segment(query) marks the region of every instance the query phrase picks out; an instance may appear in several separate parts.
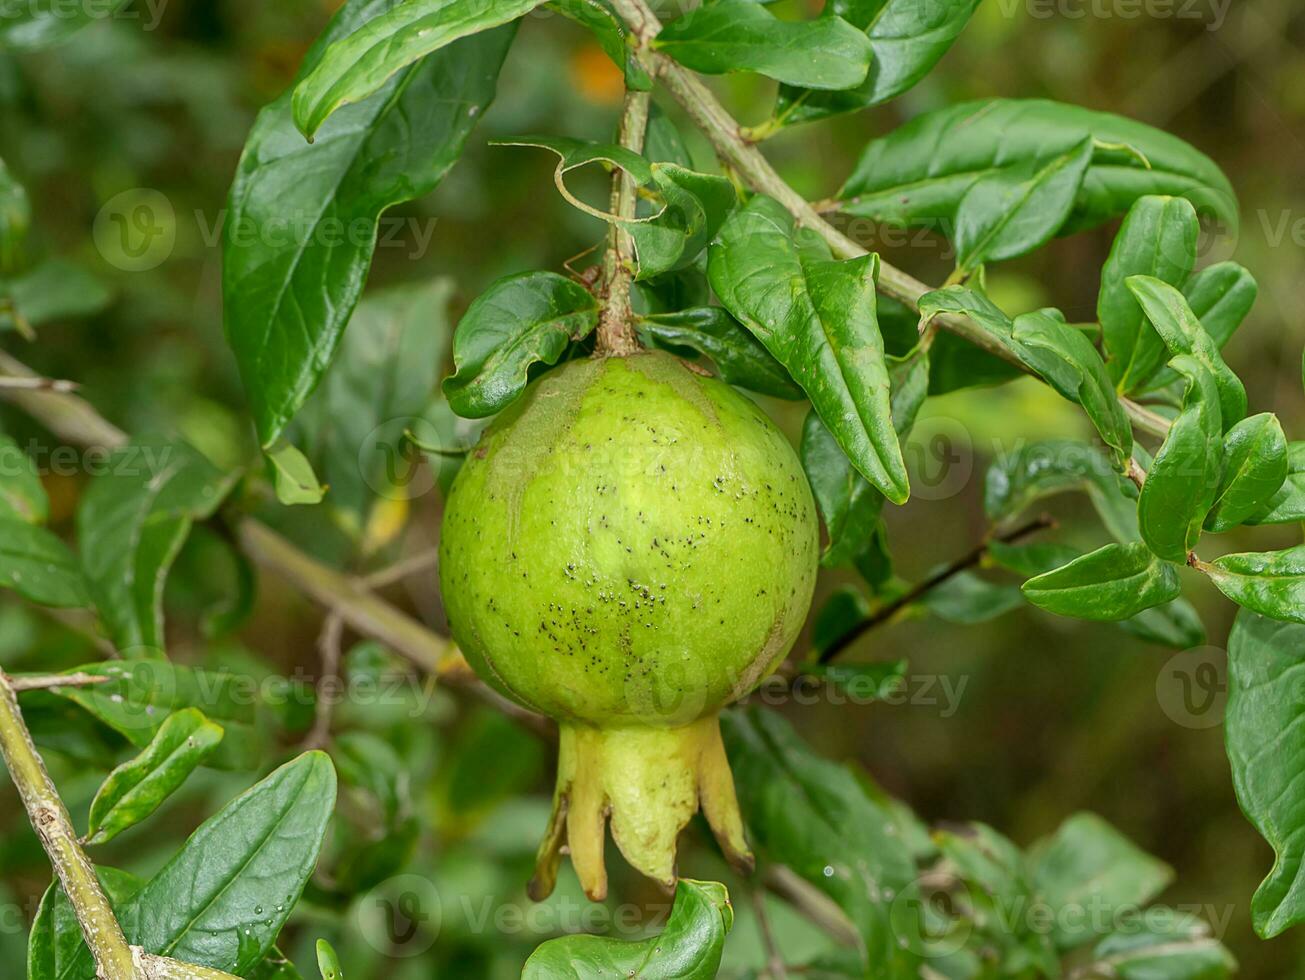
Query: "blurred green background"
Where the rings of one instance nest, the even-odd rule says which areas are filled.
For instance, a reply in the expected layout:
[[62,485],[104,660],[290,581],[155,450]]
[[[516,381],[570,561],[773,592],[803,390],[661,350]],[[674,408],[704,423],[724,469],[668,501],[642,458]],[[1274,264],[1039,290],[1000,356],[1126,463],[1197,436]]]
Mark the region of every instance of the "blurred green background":
[[[178,430],[217,459],[247,458],[254,440],[222,329],[218,224],[242,141],[259,107],[281,92],[335,5],[327,0],[169,0],[156,30],[144,30],[155,0],[42,54],[0,54],[0,156],[30,191],[34,213],[30,257],[67,261],[40,292],[63,303],[31,342],[8,330],[0,346],[47,375],[75,379],[103,414],[129,431]],[[1117,630],[1056,620],[1025,608],[972,628],[923,617],[872,632],[850,656],[911,659],[907,704],[784,706],[805,736],[830,758],[853,758],[930,822],[983,820],[1025,845],[1080,808],[1096,811],[1179,872],[1166,902],[1201,906],[1252,978],[1305,977],[1305,934],[1260,943],[1250,931],[1249,899],[1273,856],[1237,809],[1217,722],[1221,700],[1194,664],[1221,662],[1233,608],[1195,575],[1188,590],[1206,622],[1211,650],[1178,657]],[[866,141],[922,110],[983,96],[1046,97],[1130,115],[1186,138],[1225,168],[1241,197],[1241,231],[1206,242],[1207,260],[1235,257],[1260,279],[1259,305],[1225,352],[1259,411],[1276,411],[1292,436],[1305,435],[1300,362],[1305,251],[1305,8],[1295,0],[1176,0],[1165,3],[988,0],[933,76],[886,108],[787,131],[765,146],[782,173],[813,200],[834,194]],[[402,745],[419,840],[411,870],[437,883],[445,915],[435,944],[385,963],[369,941],[366,912],[319,903],[301,912],[287,947],[307,970],[306,942],[320,934],[338,937],[349,977],[512,977],[531,947],[556,929],[589,926],[571,879],[548,911],[532,914],[522,892],[552,782],[547,747],[493,715],[439,692],[420,711],[403,704],[369,725]],[[607,139],[621,98],[620,76],[574,24],[541,13],[526,19],[491,109],[463,159],[433,196],[394,213],[414,220],[377,253],[371,286],[449,278],[455,315],[497,276],[561,264],[601,241],[602,228],[555,195],[547,153],[486,146],[487,138],[537,132]],[[1085,432],[1068,406],[1029,381],[994,390],[971,390],[931,401],[911,443],[918,497],[888,518],[898,573],[911,580],[966,551],[985,534],[981,497],[986,462],[1030,439]],[[320,612],[276,581],[263,581],[253,618],[237,636],[210,643],[195,625],[226,573],[198,544],[188,547],[168,595],[178,659],[312,673]],[[1055,304],[1076,321],[1094,318],[1097,277],[1115,228],[1080,235],[990,272],[991,290],[1013,313]],[[7,781],[0,781],[0,959],[8,976],[23,955],[26,924],[50,874]],[[139,872],[154,868],[214,805],[248,784],[248,777],[208,774],[171,803],[149,832],[126,836],[103,856]],[[174,214],[175,245],[157,268],[128,272],[101,211],[121,193],[160,191]],[[6,597],[0,604],[0,663],[8,669],[51,669],[97,658],[85,640]],[[949,271],[945,242],[928,235],[892,235],[859,225],[849,231],[922,280],[939,283]],[[745,888],[698,843],[682,857],[682,868],[732,884],[741,924],[730,944],[730,976],[762,962]],[[102,775],[70,753],[49,752],[53,769],[79,820]],[[745,123],[765,119],[774,89],[762,80],[738,75],[718,87]],[[436,491],[413,503],[410,534],[382,557],[431,547],[441,505]],[[1101,535],[1083,499],[1054,500],[1063,540],[1086,543]],[[442,621],[432,573],[388,593],[436,626]],[[276,519],[319,554],[341,561],[347,547],[304,515]],[[778,907],[775,926],[795,960],[822,940]],[[49,474],[55,522],[67,522],[83,476]],[[661,901],[647,886],[619,875],[615,895],[641,903]],[[20,415],[6,410],[0,423],[22,438],[46,439]],[[1256,548],[1292,544],[1292,530],[1257,530]],[[790,405],[767,404],[795,437],[802,419]],[[597,175],[580,175],[575,186],[593,201],[603,192]],[[507,910],[512,922],[475,920],[482,909]],[[1190,683],[1212,704],[1184,704]],[[692,146],[705,167],[710,152],[695,134]],[[1243,551],[1235,534],[1217,544]]]

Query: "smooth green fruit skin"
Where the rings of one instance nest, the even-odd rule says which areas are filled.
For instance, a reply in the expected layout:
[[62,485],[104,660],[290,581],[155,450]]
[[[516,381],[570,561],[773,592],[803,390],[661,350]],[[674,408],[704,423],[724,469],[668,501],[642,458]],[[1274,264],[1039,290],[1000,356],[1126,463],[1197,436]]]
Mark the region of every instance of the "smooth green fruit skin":
[[441,584],[453,635],[480,676],[512,700],[561,721],[605,728],[686,725],[743,696],[779,664],[793,644],[809,609],[817,566],[818,526],[810,488],[790,443],[754,404],[720,381],[694,373],[669,354],[648,351],[633,356],[575,361],[543,376],[493,423],[463,466],[447,500],[441,548]]

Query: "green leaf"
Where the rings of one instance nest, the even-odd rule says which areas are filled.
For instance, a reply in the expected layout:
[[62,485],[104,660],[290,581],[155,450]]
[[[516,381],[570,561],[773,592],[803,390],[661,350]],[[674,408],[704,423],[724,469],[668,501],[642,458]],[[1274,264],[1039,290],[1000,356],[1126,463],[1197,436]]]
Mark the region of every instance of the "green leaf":
[[151,438],[138,439],[112,453],[102,473],[91,482],[78,505],[76,521],[83,568],[96,607],[117,649],[129,656],[160,656],[165,645],[161,596],[169,568],[186,539],[193,522],[213,515],[240,474],[223,472],[185,442]]
[[1287,447],[1288,467],[1286,480],[1263,508],[1244,522],[1250,524],[1275,524],[1305,521],[1305,442],[1291,442]]
[[453,287],[448,279],[433,279],[372,291],[363,297],[344,337],[338,357],[314,395],[299,414],[296,425],[305,435],[299,440],[329,487],[328,506],[347,516],[343,523],[358,535],[363,535],[368,515],[379,499],[408,499],[415,491],[412,459],[395,460],[394,449],[408,446],[403,433],[411,428],[427,435],[427,428],[418,423],[438,385],[453,334],[448,309]]
[[[1008,584],[991,582],[971,573],[961,573],[952,576],[945,582],[929,590],[920,602],[932,614],[946,622],[958,625],[972,625],[992,620],[1021,607],[1024,602],[1018,589]],[[941,569],[933,569],[934,574]]]
[[1131,424],[1115,393],[1105,364],[1091,342],[1079,331],[1046,312],[1023,314],[1015,319],[1012,329],[1013,339],[1024,348],[1022,359],[1064,397],[1081,405],[1106,445],[1112,450],[1116,467],[1123,471],[1132,452],[1133,440]]
[[80,564],[62,540],[47,530],[10,517],[0,517],[0,588],[9,588],[36,604],[58,608],[86,608],[92,604]]
[[1305,788],[1298,776],[1305,764],[1305,736],[1300,722],[1305,706],[1300,696],[1299,681],[1300,652],[1305,646],[1305,628],[1263,617],[1246,610],[1239,612],[1230,635],[1228,650],[1228,699],[1225,711],[1225,742],[1238,802],[1246,816],[1275,851],[1274,866],[1253,897],[1251,910],[1255,931],[1265,940],[1305,920],[1305,889],[1299,872],[1305,857]]
[[804,674],[823,679],[835,689],[853,699],[859,705],[886,698],[901,690],[908,666],[908,660],[900,659],[896,661],[865,663],[831,664],[815,664],[803,669]]
[[1120,390],[1127,393],[1141,385],[1162,366],[1165,347],[1160,337],[1150,325],[1132,290],[1125,283],[1130,276],[1147,275],[1174,286],[1183,286],[1195,265],[1200,227],[1196,211],[1188,200],[1180,197],[1148,196],[1140,198],[1129,210],[1117,235],[1102,273],[1096,311],[1102,327],[1102,342],[1109,358],[1108,367]]
[[1073,208],[1093,154],[1093,140],[1089,136],[1067,151],[1046,160],[1031,160],[987,174],[972,183],[957,206],[954,240],[958,254],[957,268],[970,271],[985,263],[1014,258],[1034,250],[1049,241],[1065,223]]
[[1169,364],[1187,379],[1188,386],[1181,413],[1174,421],[1147,475],[1139,497],[1138,514],[1140,534],[1156,555],[1167,560],[1182,563],[1199,539],[1204,522],[1215,502],[1222,468],[1222,430],[1218,388],[1208,370],[1191,356],[1179,355]]
[[1092,137],[1096,147],[1077,203],[1062,233],[1093,227],[1126,210],[1135,200],[1150,193],[1188,197],[1199,211],[1211,213],[1235,233],[1238,221],[1236,198],[1228,180],[1210,159],[1174,136],[1128,119],[1075,106],[1042,100],[997,99],[959,104],[924,114],[868,145],[839,195],[845,212],[900,225],[948,223],[954,220],[958,204],[975,181],[996,171],[1062,155]]
[[1206,644],[1207,638],[1205,629],[1195,608],[1185,599],[1179,598],[1168,603],[1146,610],[1134,617],[1118,624],[1122,629],[1146,642],[1181,650],[1185,650]]
[[1129,619],[1146,609],[1177,599],[1181,590],[1177,574],[1173,566],[1155,557],[1143,542],[1128,544],[1111,544],[1079,558],[1062,567],[1028,580],[1022,587],[1023,594],[1032,604],[1057,615],[1100,621],[1117,621]]
[[1021,444],[1013,451],[998,455],[988,470],[985,481],[984,506],[988,518],[995,523],[1011,520],[1045,497],[1067,492],[1086,492],[1110,532],[1120,542],[1137,540],[1136,490],[1115,471],[1099,450],[1089,444],[1072,440],[1049,440]]
[[312,751],[281,767],[202,824],[181,849],[126,905],[119,917],[130,941],[153,953],[241,975],[255,967],[271,949],[313,871],[335,803],[336,777],[328,756]]
[[[231,189],[224,252],[223,286],[226,326],[263,445],[272,445],[326,371],[362,291],[376,243],[382,213],[394,205],[428,194],[458,159],[465,141],[494,96],[498,72],[515,30],[509,27],[459,42],[447,55],[424,60],[400,72],[372,99],[345,110],[323,130],[314,146],[306,145],[293,126],[289,93],[262,110],[249,137]],[[350,0],[307,56],[305,71],[317,66],[326,47],[375,19],[410,6],[400,0]],[[307,216],[312,220],[288,221],[286,216]]]
[[[115,906],[126,940],[148,952],[246,977],[271,956],[282,960],[273,945],[313,871],[335,803],[336,778],[328,756],[312,751],[279,768],[203,823],[180,850],[151,880]],[[96,973],[90,954],[77,935],[77,943],[42,980],[90,980]]]
[[843,586],[833,592],[815,614],[812,630],[812,643],[817,653],[823,653],[834,646],[861,623],[871,613],[871,607],[860,588],[853,586]]
[[492,146],[536,148],[548,150],[558,158],[554,178],[556,187],[568,202],[579,209],[600,219],[615,222],[619,220],[615,215],[596,209],[580,200],[570,193],[565,182],[566,175],[575,170],[597,163],[608,169],[619,168],[629,174],[639,188],[653,183],[653,172],[650,164],[643,156],[619,145],[581,140],[572,138],[531,135],[491,141]]
[[319,939],[316,944],[317,963],[322,980],[344,980],[338,956],[330,943],[323,939]]
[[775,397],[793,400],[806,398],[803,392],[792,379],[782,364],[775,360],[762,344],[721,307],[697,307],[676,312],[645,315],[638,320],[637,327],[644,340],[671,351],[688,348],[710,358],[715,365],[721,378],[730,384]]
[[1191,276],[1182,288],[1192,310],[1221,350],[1252,309],[1258,294],[1258,284],[1249,271],[1235,262],[1225,261],[1205,268]]
[[515,400],[527,384],[529,370],[534,363],[555,364],[571,343],[587,336],[598,323],[599,306],[595,297],[581,285],[549,271],[512,275],[497,281],[472,303],[458,325],[454,339],[455,374],[445,380],[442,388],[454,412],[466,418],[480,418],[496,413]]
[[1263,413],[1243,420],[1228,430],[1223,439],[1223,470],[1214,505],[1205,522],[1206,529],[1215,532],[1231,530],[1262,510],[1283,486],[1288,474],[1288,453],[1286,437],[1276,416],[1270,413]]
[[1227,430],[1246,416],[1247,398],[1243,384],[1222,358],[1218,346],[1202,325],[1179,290],[1160,280],[1146,276],[1131,276],[1126,281],[1127,288],[1134,294],[1147,317],[1173,356],[1191,355],[1209,371],[1218,389],[1223,427]]
[[868,795],[865,788],[847,768],[820,757],[798,738],[790,724],[773,712],[749,709],[729,711],[722,716],[723,732],[740,799],[753,839],[770,859],[786,865],[830,898],[844,911],[861,936],[863,964],[874,968],[874,976],[904,980],[917,976],[911,944],[891,915],[893,899],[916,880],[915,862],[898,837],[894,815]]
[[91,24],[110,18],[127,5],[128,0],[104,0],[100,3],[81,3],[69,5],[58,0],[11,0],[0,4],[0,51],[6,48],[21,52],[42,50],[60,44]]
[[1286,621],[1305,623],[1305,544],[1278,552],[1230,554],[1219,558],[1203,568],[1213,583],[1225,596],[1242,606],[1264,616]]
[[31,217],[30,202],[26,191],[5,164],[4,160],[0,158],[0,271],[7,269],[17,262],[29,229]]
[[647,91],[652,90],[652,81],[637,56],[633,37],[606,0],[549,0],[544,6],[578,23],[593,33],[599,45],[611,60],[623,71],[627,87],[632,90]]
[[522,980],[598,980],[617,976],[634,980],[713,980],[719,968],[726,936],[733,924],[733,912],[725,886],[714,882],[703,882],[682,878],[679,882],[670,916],[661,935],[634,942],[592,935],[566,936],[546,942],[531,955],[522,972]]
[[14,440],[0,433],[0,520],[13,520],[35,525],[44,524],[48,518],[49,506],[47,497],[33,461]]
[[782,21],[753,0],[719,0],[690,11],[665,26],[652,42],[653,48],[662,51],[687,68],[710,75],[741,71],[760,73],[784,83],[812,89],[851,89],[866,80],[873,51],[866,34],[835,15],[806,21]]
[[869,72],[864,82],[852,89],[835,92],[822,92],[789,88],[781,89],[776,115],[777,120],[788,123],[816,120],[840,113],[855,111],[886,102],[912,87],[930,71],[956,40],[979,4],[979,0],[946,0],[921,4],[915,0],[834,0],[824,7],[824,14],[840,16],[869,37],[872,55]]
[[[512,22],[542,4],[543,0],[406,0],[384,10],[328,43],[294,87],[292,101],[294,120],[300,131],[311,140],[329,117],[344,105],[361,102],[385,89],[396,74],[458,40]],[[462,56],[462,52],[439,59],[450,63]]]
[[[858,558],[875,535],[885,499],[854,467],[818,414],[812,410],[804,423],[800,453],[803,465],[830,539],[821,559],[825,567],[836,567]],[[900,439],[908,434],[926,397],[929,371],[928,352],[921,348],[904,358],[888,358],[892,389],[891,406],[894,428]]]
[[[72,971],[75,965],[86,963],[86,948],[73,907],[57,880],[44,893],[29,933],[27,960],[27,980],[89,980],[93,973],[78,974]],[[95,871],[108,898],[115,908],[125,905],[142,886],[144,881],[132,874],[108,867],[97,867]]]
[[[63,259],[56,258],[44,261],[21,274],[9,279],[0,279],[0,298],[5,298],[28,327],[35,328],[51,323],[91,316],[105,309],[112,300],[112,294],[102,281],[81,266]],[[13,314],[0,309],[0,325],[11,325],[14,319]]]
[[652,163],[651,168],[653,180],[659,190],[662,207],[657,215],[625,224],[634,244],[636,261],[636,278],[643,280],[685,267],[694,261],[712,240],[730,212],[737,205],[737,193],[731,181],[724,177],[699,173],[670,163]]
[[903,503],[909,495],[908,480],[892,418],[889,375],[876,318],[877,255],[842,261],[833,260],[822,243],[795,240],[794,220],[778,202],[759,194],[726,221],[710,250],[709,275],[712,286],[727,309],[751,331],[790,372],[856,468],[893,503]]
[[145,820],[176,790],[217,746],[224,736],[222,728],[209,720],[197,709],[189,708],[170,715],[141,754],[111,772],[96,794],[91,804],[86,842],[93,845],[106,843],[127,829]]
[[189,708],[197,709],[221,727],[225,735],[209,761],[215,768],[241,770],[257,768],[263,761],[267,745],[265,706],[257,681],[249,677],[172,665],[164,661],[144,660],[83,666],[74,670],[111,678],[109,682],[91,686],[53,689],[56,694],[74,703],[142,749],[150,745],[170,715]]
[[287,506],[304,505],[315,505],[321,502],[327,490],[320,484],[307,457],[295,446],[282,440],[266,451],[266,457],[273,471],[275,493],[279,502]]
[[1173,869],[1142,851],[1098,816],[1082,812],[1066,820],[1054,835],[1034,846],[1029,853],[1034,884],[1042,900],[1055,912],[1052,936],[1059,950],[1074,949],[1103,933],[1093,925],[1111,927],[1119,913],[1142,908],[1168,886],[1173,878]]
[[1209,933],[1209,927],[1189,911],[1176,911],[1157,906],[1145,910],[1136,923],[1128,920],[1119,931],[1103,939],[1093,950],[1093,963],[1084,967],[1090,976],[1116,977],[1120,980],[1226,980],[1234,975],[1237,964],[1230,952]]

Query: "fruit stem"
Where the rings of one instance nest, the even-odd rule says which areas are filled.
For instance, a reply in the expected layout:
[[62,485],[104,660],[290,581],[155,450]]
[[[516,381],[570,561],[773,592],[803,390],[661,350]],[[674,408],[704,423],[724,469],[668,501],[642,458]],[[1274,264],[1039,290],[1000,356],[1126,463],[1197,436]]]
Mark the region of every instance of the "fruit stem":
[[[633,265],[635,260],[633,240],[621,220],[610,226],[609,243],[604,262],[602,288],[606,303],[598,328],[596,354],[600,356],[625,356],[636,352],[641,348],[632,325],[631,287]],[[635,153],[642,153],[652,97],[649,92],[626,91],[618,138],[621,146]],[[632,175],[618,167],[613,170],[611,202],[611,212],[620,219],[633,219],[636,215],[637,186]]]

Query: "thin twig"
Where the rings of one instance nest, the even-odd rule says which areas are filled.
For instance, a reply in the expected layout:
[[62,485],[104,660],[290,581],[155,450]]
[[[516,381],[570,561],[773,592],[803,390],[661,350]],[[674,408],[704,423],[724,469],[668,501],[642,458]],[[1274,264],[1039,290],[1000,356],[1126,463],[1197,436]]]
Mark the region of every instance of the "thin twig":
[[[867,250],[834,227],[783,179],[706,85],[693,73],[655,50],[648,50],[647,57],[651,70],[709,139],[721,157],[755,190],[774,198],[790,212],[798,224],[818,234],[839,258],[852,258],[867,254]],[[968,317],[946,314],[935,318],[939,325],[982,349],[1024,370],[1028,370],[1002,342]],[[918,311],[919,299],[933,288],[881,259],[878,289]],[[661,30],[660,21],[645,0],[613,0],[613,6],[644,46]],[[1137,428],[1160,437],[1166,434],[1170,423],[1128,399],[1120,399]]]
[[112,678],[79,672],[61,675],[46,675],[10,676],[9,681],[11,689],[18,693],[64,687],[79,687],[92,686],[109,682]]
[[[602,293],[605,299],[605,305],[597,331],[596,354],[621,356],[636,352],[640,346],[632,324],[631,291],[633,265],[635,260],[633,239],[624,224],[636,216],[637,186],[633,175],[618,166],[612,176],[611,212],[619,219],[610,225],[609,244],[604,260]],[[628,90],[625,97],[618,139],[621,146],[639,154],[643,148],[651,102],[651,93]]]
[[343,618],[333,609],[325,617],[318,641],[318,647],[321,667],[317,685],[317,693],[314,724],[304,743],[305,750],[325,748],[329,744],[331,725],[335,701],[330,692],[338,680],[342,653]]
[[1134,459],[1130,458],[1127,467],[1125,475],[1140,490],[1143,488],[1147,473]]
[[436,547],[400,560],[389,566],[363,576],[361,580],[365,587],[372,589],[380,589],[404,580],[419,572],[424,571],[438,564],[439,552]]
[[784,960],[773,931],[765,905],[766,894],[764,890],[753,888],[751,894],[754,908],[754,912],[767,956],[766,970],[771,980],[788,980]]
[[977,566],[988,552],[991,543],[995,541],[1006,544],[1013,544],[1037,532],[1056,527],[1056,521],[1048,515],[1042,515],[1028,523],[992,538],[986,539],[968,552],[916,585],[903,595],[881,607],[822,652],[818,662],[824,665],[836,658],[864,634],[892,620],[903,610],[919,601],[929,593],[961,573]]
[[0,388],[62,392],[72,392],[78,390],[78,385],[73,381],[51,379],[42,377],[34,377],[30,378],[22,377],[5,376],[0,378]]
[[0,750],[35,830],[69,900],[95,964],[97,980],[133,980],[135,973],[134,956],[95,873],[93,866],[80,845],[67,810],[44,766],[22,717],[12,685],[4,673],[0,671]]

